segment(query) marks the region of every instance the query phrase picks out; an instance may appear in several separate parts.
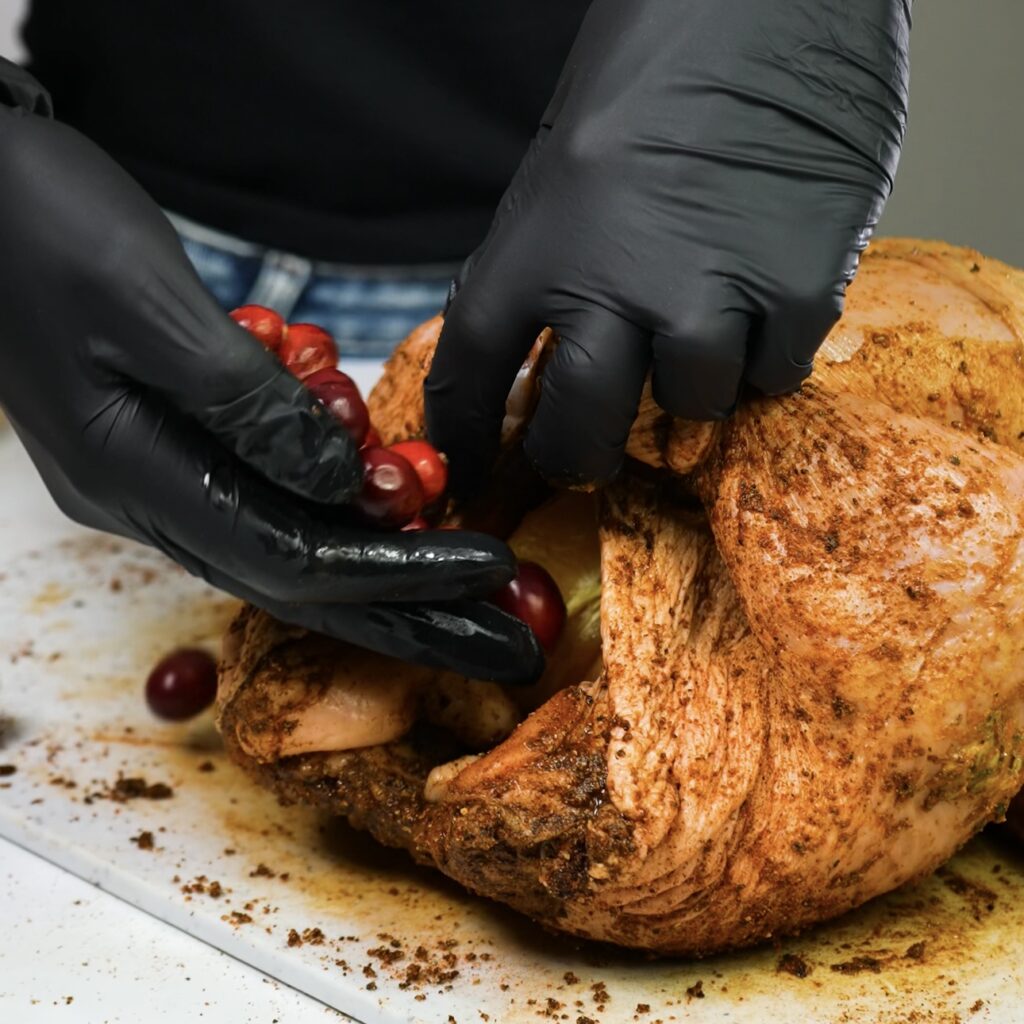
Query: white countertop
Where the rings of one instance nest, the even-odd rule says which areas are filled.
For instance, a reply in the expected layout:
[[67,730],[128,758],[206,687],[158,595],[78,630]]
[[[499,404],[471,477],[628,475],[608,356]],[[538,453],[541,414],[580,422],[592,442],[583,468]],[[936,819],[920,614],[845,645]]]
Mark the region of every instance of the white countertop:
[[[0,1020],[14,1024],[131,1022],[208,1020],[260,1024],[302,1024],[345,1019],[341,1014],[129,905],[7,841],[0,838]],[[26,543],[37,547],[63,534],[66,524],[7,424],[0,427],[0,524],[15,520],[31,526]]]
[[0,1019],[15,1024],[126,1024],[203,1021],[262,1024],[306,1024],[345,1020],[342,1015],[295,991],[12,844],[0,838],[0,902],[3,924],[0,928]]

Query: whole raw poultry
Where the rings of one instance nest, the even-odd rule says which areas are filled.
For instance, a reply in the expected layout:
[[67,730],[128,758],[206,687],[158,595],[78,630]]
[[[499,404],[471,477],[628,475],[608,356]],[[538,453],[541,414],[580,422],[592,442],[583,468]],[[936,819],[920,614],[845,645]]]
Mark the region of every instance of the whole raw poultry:
[[[443,678],[276,623],[261,612],[244,610],[227,638],[219,719],[229,750],[265,786],[336,812],[468,886],[564,931],[665,953],[696,954],[747,944],[828,918],[935,868],[985,823],[1000,816],[1024,777],[1024,274],[972,251],[925,242],[890,240],[872,245],[810,381],[797,396],[750,402],[724,427],[672,422],[646,397],[628,451],[639,462],[597,498],[600,547],[600,645],[593,669],[550,680],[534,711],[491,685]],[[385,443],[423,433],[421,386],[437,334],[437,321],[418,330],[393,357],[370,403]],[[495,713],[494,736],[468,731],[451,712],[460,702]],[[520,493],[499,473],[493,493],[462,518],[511,507]],[[523,398],[542,376],[543,344],[522,379],[511,435],[526,411]],[[580,546],[585,516],[562,539]]]

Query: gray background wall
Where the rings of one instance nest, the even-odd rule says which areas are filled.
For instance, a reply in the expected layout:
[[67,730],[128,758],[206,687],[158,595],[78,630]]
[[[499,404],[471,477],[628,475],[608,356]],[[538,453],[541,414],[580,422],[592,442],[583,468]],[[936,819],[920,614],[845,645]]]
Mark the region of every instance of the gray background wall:
[[1024,0],[916,0],[912,35],[911,100],[909,128],[895,190],[880,227],[881,232],[939,238],[973,246],[1024,267]]
[[[969,245],[1024,266],[1024,0],[916,0],[912,41],[912,85],[910,126],[896,188],[880,228],[883,233],[936,237]],[[26,6],[24,0],[0,0],[0,54],[11,56],[21,52],[14,29]]]

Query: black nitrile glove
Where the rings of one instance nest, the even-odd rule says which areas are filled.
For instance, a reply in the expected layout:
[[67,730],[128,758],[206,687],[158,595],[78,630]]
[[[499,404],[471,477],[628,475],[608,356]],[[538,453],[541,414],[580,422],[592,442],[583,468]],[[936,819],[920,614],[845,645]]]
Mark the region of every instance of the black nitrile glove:
[[361,485],[360,460],[348,436],[262,346],[224,315],[196,277],[170,224],[155,204],[114,162],[76,131],[46,118],[45,95],[20,70],[0,61],[0,399],[56,501],[76,521],[152,544],[195,574],[283,619],[405,659],[492,680],[521,681],[535,678],[544,663],[535,639],[523,625],[490,605],[468,599],[492,591],[513,577],[515,561],[505,545],[484,535],[458,532],[378,533],[357,527],[342,505]]
[[910,0],[594,0],[536,136],[500,206],[488,236],[460,273],[426,389],[429,435],[450,457],[461,487],[473,484],[493,457],[510,384],[540,327],[552,326],[562,339],[544,374],[542,396],[526,441],[526,452],[547,477],[569,483],[604,481],[618,470],[646,375],[652,371],[655,400],[672,415],[696,419],[724,418],[734,408],[744,382],[769,395],[795,389],[810,371],[814,354],[841,310],[844,291],[890,191],[906,122]]

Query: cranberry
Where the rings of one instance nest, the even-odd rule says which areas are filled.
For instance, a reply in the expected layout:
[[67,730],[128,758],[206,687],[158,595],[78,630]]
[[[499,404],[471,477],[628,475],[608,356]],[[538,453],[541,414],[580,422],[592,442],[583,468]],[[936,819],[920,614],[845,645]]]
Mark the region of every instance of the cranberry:
[[419,532],[430,529],[430,523],[421,515],[417,515],[409,522],[401,528],[403,532]]
[[410,463],[400,455],[385,448],[376,447],[362,450],[360,454],[363,462],[364,476],[362,491],[355,501],[356,506],[367,520],[377,526],[395,528],[401,527],[413,520],[423,507],[423,492],[419,479]]
[[304,380],[316,372],[327,368],[334,369],[338,362],[338,352],[332,336],[328,332],[313,324],[296,323],[288,325],[286,333],[278,351],[279,357],[289,371],[300,379]]
[[491,601],[504,611],[518,618],[530,627],[545,650],[549,652],[556,646],[564,627],[566,618],[566,605],[555,581],[546,570],[535,562],[523,561],[518,564],[517,575],[512,581],[491,597]]
[[363,448],[380,447],[382,443],[381,437],[376,428],[371,425],[368,431],[361,447]]
[[421,440],[408,440],[391,445],[390,450],[397,452],[410,462],[418,475],[422,484],[426,503],[432,503],[443,494],[447,485],[448,470],[445,459],[429,442]]
[[237,323],[263,344],[269,350],[276,353],[279,349],[285,334],[285,321],[276,311],[260,305],[250,304],[232,310],[228,315]]
[[349,376],[333,368],[325,368],[305,378],[304,383],[316,399],[322,403],[335,420],[345,427],[357,446],[362,446],[370,426],[369,413],[356,384]]
[[146,700],[152,712],[161,718],[173,721],[181,721],[198,715],[212,704],[216,696],[217,682],[216,662],[206,651],[195,649],[180,649],[164,657],[151,672],[146,682],[145,691]]

